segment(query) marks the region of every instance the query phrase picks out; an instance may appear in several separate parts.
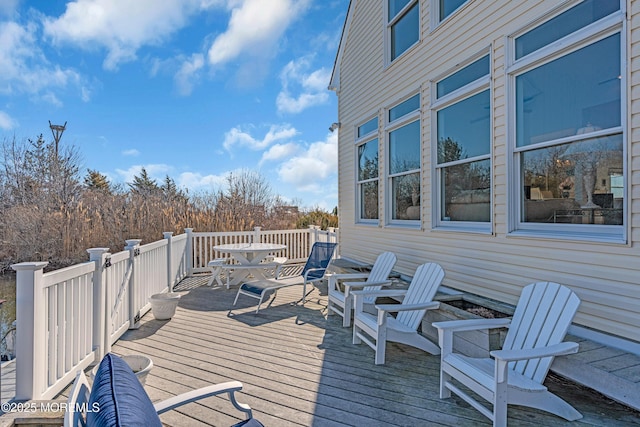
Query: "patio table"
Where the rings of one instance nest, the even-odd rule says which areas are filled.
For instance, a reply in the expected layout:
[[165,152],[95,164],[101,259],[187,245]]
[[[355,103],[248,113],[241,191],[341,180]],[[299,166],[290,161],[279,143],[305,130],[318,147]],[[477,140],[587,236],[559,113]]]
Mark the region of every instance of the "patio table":
[[264,264],[260,264],[269,254],[286,249],[287,245],[267,243],[235,243],[233,244],[226,244],[214,246],[214,250],[224,253],[228,253],[239,263],[239,268],[235,268],[231,265],[227,267],[234,269],[233,276],[230,285],[237,285],[250,275],[257,279],[266,279],[264,272]]

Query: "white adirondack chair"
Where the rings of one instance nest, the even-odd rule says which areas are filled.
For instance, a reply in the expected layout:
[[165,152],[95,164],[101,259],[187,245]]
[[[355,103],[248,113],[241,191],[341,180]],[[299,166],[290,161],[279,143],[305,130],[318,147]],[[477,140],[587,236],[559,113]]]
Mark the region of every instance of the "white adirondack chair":
[[[357,273],[333,274],[329,276],[328,285],[328,314],[336,313],[343,317],[343,327],[347,327],[351,326],[351,320],[353,305],[353,297],[351,293],[352,289],[361,289],[367,291],[380,290],[383,286],[392,284],[388,278],[390,273],[396,262],[397,258],[395,254],[391,252],[384,252],[378,256],[370,272],[368,273]],[[364,300],[364,304],[374,304],[375,298],[369,297]],[[344,292],[340,287],[340,282],[344,286]],[[367,279],[364,281],[355,282],[359,279]]]
[[[416,331],[427,310],[439,308],[439,302],[432,301],[445,274],[441,266],[435,263],[427,263],[418,267],[408,289],[404,290],[353,291],[355,308],[354,315],[353,344],[358,344],[363,341],[375,350],[375,364],[384,364],[386,344],[388,341],[401,343],[416,347],[432,354],[440,354],[440,348]],[[401,304],[376,304],[377,316],[364,311],[364,302],[367,298],[381,296],[405,296]],[[398,313],[395,318],[387,313]]]
[[[579,298],[568,288],[552,282],[540,282],[529,285],[523,289],[512,320],[508,319],[486,319],[437,322],[432,324],[438,329],[441,351],[441,373],[440,398],[450,397],[452,391],[493,421],[493,426],[507,426],[507,404],[514,404],[532,407],[552,413],[571,421],[582,418],[581,414],[565,401],[553,394],[542,384],[555,356],[577,353],[578,343],[562,342],[580,303]],[[472,358],[452,352],[454,331],[509,327],[503,349],[489,352],[492,358]],[[453,378],[493,405],[493,412],[454,384]]]

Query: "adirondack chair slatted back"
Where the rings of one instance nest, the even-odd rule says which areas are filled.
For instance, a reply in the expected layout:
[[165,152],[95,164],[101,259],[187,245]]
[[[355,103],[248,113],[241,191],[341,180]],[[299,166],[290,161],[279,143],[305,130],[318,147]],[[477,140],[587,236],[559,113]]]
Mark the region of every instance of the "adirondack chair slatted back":
[[318,279],[323,277],[326,269],[333,256],[334,251],[337,245],[336,243],[322,242],[316,242],[312,247],[311,252],[306,262],[301,274],[303,277],[308,270],[313,269],[321,269],[309,273],[308,278],[310,280]]
[[[384,252],[379,255],[376,260],[366,281],[369,282],[379,282],[388,279],[388,277],[397,260],[397,258],[395,254],[391,252]],[[383,287],[380,285],[376,285],[374,286],[367,286],[362,289],[366,291],[379,290]],[[376,298],[370,297],[365,299],[365,303],[373,303]]]
[[[562,342],[580,303],[579,299],[576,294],[566,287],[552,282],[539,282],[527,286],[523,289],[504,343],[503,349],[528,349],[557,344]],[[511,363],[510,368],[542,384],[553,361],[553,357],[525,360]]]
[[[403,304],[410,304],[423,303],[432,301],[445,275],[444,271],[440,265],[436,263],[426,263],[417,268],[406,294],[403,300]],[[411,328],[416,329],[426,313],[426,309],[422,310],[410,311],[403,311],[398,313],[397,317],[397,321]]]

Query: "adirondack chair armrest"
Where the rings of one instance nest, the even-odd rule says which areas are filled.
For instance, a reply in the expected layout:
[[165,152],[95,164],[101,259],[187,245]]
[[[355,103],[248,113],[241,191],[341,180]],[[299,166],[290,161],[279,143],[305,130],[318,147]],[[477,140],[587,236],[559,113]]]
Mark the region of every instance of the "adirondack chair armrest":
[[352,291],[351,293],[354,295],[368,297],[380,297],[384,296],[388,297],[405,296],[407,291],[402,289],[396,290],[377,290],[373,291],[369,290],[364,290]]
[[437,309],[441,303],[437,301],[433,301],[429,302],[416,304],[376,304],[375,307],[379,310],[387,312],[395,312],[408,311],[428,309]]
[[357,280],[359,279],[364,280],[368,278],[369,273],[333,273],[327,274],[328,280],[328,287],[330,290],[334,289],[342,292],[338,285],[339,281],[350,280]]
[[227,393],[232,404],[238,409],[251,417],[251,409],[248,405],[237,402],[234,392],[242,390],[242,383],[235,381],[230,381],[223,383],[217,384],[180,394],[155,404],[154,407],[157,413],[161,414],[183,405],[189,403],[211,396]]
[[517,361],[572,354],[577,353],[579,345],[573,342],[563,342],[554,345],[531,349],[505,350],[495,350],[490,352],[490,355],[496,359],[496,383],[506,383],[508,380],[509,363]]
[[354,282],[347,282],[343,283],[345,287],[358,287],[360,288],[368,286],[385,285],[389,285],[393,282],[389,280],[382,280],[380,281],[376,281]]
[[495,350],[490,352],[491,356],[498,360],[506,362],[541,358],[555,356],[573,354],[577,352],[580,344],[573,342],[563,342],[553,345],[544,347],[529,349],[507,350]]
[[344,282],[343,284],[345,288],[345,295],[348,295],[353,292],[352,288],[363,288],[369,286],[388,286],[392,284],[392,281],[388,280],[382,281],[360,282]]
[[511,321],[511,318],[495,318],[493,319],[481,319],[459,320],[435,322],[432,325],[440,331],[447,332],[469,331],[481,329],[487,329],[508,327]]
[[369,275],[369,273],[333,273],[327,276],[332,280],[336,281],[341,280],[362,279],[367,279]]

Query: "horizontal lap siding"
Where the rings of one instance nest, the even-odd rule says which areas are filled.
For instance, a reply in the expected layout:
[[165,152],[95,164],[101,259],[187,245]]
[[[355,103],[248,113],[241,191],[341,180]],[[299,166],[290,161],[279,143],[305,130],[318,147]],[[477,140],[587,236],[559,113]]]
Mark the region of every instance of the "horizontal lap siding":
[[[341,252],[343,256],[372,263],[381,251],[392,250],[399,256],[395,270],[411,275],[419,263],[430,261],[441,263],[447,273],[443,285],[515,304],[523,286],[534,281],[549,280],[565,284],[573,288],[583,301],[575,320],[579,324],[640,341],[640,264],[637,243],[640,239],[640,82],[640,30],[631,31],[628,63],[630,68],[629,110],[630,168],[630,246],[508,236],[508,152],[506,50],[507,36],[557,6],[559,1],[470,1],[447,22],[432,31],[429,25],[429,2],[420,2],[423,24],[422,41],[413,50],[390,66],[384,67],[383,2],[355,0],[356,6],[345,41],[340,73],[339,111],[341,124],[339,151]],[[430,81],[489,46],[492,54],[493,172],[493,235],[431,231],[431,144]],[[417,88],[422,88],[423,178],[422,230],[387,226],[356,225],[354,128],[373,114],[390,106]],[[385,156],[381,150],[378,162],[381,166],[380,189],[380,223],[384,224],[386,188],[384,177]],[[636,1],[630,11],[630,23],[640,19],[640,7]],[[385,137],[382,131],[379,135],[382,149]],[[384,127],[384,115],[380,113],[381,127]]]

